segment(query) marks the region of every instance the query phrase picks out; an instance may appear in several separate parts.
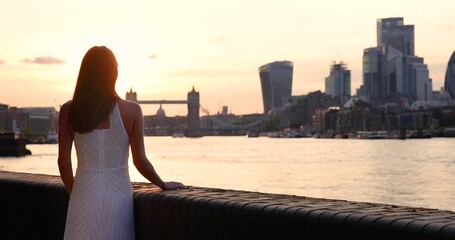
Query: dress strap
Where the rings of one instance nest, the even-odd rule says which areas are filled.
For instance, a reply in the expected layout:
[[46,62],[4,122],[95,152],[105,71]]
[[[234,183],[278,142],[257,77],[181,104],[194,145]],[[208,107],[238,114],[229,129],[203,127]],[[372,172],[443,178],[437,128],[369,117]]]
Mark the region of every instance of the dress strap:
[[121,116],[120,110],[118,106],[118,102],[117,101],[113,109],[110,116],[110,123],[113,125],[115,125],[115,129],[118,129],[118,131],[123,132],[128,136],[124,125],[123,122],[123,120]]

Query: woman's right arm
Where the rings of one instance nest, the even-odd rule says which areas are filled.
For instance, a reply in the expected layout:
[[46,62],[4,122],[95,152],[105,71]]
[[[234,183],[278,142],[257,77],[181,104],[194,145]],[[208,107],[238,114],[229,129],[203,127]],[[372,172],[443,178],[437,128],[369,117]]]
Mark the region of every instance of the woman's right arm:
[[134,114],[134,118],[130,134],[130,143],[133,160],[133,162],[138,171],[147,179],[151,182],[163,189],[166,190],[182,188],[188,188],[180,182],[164,182],[157,173],[152,165],[146,156],[144,144],[143,121],[143,116],[142,111],[139,105],[134,103],[129,103],[132,105],[128,110],[132,110],[132,114]]

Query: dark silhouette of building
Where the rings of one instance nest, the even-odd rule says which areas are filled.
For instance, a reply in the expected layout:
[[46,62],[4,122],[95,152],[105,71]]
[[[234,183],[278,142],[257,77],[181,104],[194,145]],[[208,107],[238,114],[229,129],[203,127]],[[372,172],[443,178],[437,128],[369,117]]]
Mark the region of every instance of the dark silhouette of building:
[[364,49],[363,58],[363,84],[359,95],[367,96],[372,104],[379,105],[379,101],[385,96],[385,86],[383,86],[384,81],[382,80],[384,64],[384,55],[382,52],[382,47],[374,47],[370,48]]
[[58,118],[59,114],[54,107],[28,107],[24,108],[17,108],[18,115],[18,119],[17,124],[20,129],[28,129],[36,134],[45,136],[49,134],[56,134],[58,127]]
[[132,88],[130,88],[130,91],[126,93],[126,100],[128,100],[132,101],[137,102],[137,93],[132,91]]
[[401,16],[397,18],[386,18],[377,20],[377,46],[391,46],[403,54],[413,56],[414,54],[414,25],[404,25],[404,20]]
[[129,100],[134,101],[140,104],[160,104],[160,107],[157,111],[156,115],[152,116],[144,116],[144,123],[145,133],[148,135],[167,135],[178,132],[178,133],[182,132],[182,117],[178,116],[171,118],[166,116],[163,107],[162,109],[162,104],[187,104],[188,108],[188,114],[186,118],[186,135],[189,137],[197,137],[202,136],[200,129],[199,117],[200,101],[199,92],[195,92],[194,85],[192,91],[188,92],[187,100],[137,100],[137,93],[132,91],[132,89],[126,93],[126,99]]
[[259,72],[261,84],[263,100],[264,109],[264,113],[275,112],[280,112],[283,105],[283,98],[290,97],[292,93],[293,62],[288,61],[278,61],[270,63],[264,65],[259,68]]
[[283,110],[280,114],[280,128],[296,128],[301,126],[305,127],[313,125],[313,116],[317,110],[326,109],[332,106],[339,106],[340,98],[335,98],[330,96],[325,93],[319,90],[311,92],[306,95],[296,96],[292,96],[286,99],[286,104],[284,104]]
[[12,132],[13,130],[13,124],[12,111],[10,110],[8,105],[4,104],[0,104],[0,131],[7,131]]
[[188,124],[187,137],[198,137],[202,136],[200,129],[200,125],[199,121],[200,117],[199,115],[200,105],[200,97],[199,92],[195,92],[194,86],[192,90],[193,91],[188,92],[187,96],[188,106]]
[[445,81],[444,85],[445,91],[447,91],[453,100],[454,98],[455,100],[455,51],[454,51],[451,56],[448,63],[445,77]]
[[403,18],[386,18],[377,20],[377,46],[375,47],[364,49],[363,60],[363,83],[357,94],[364,97],[374,106],[378,106],[386,103],[407,101],[412,102],[419,100],[422,101],[427,101],[431,100],[432,86],[428,68],[423,58],[415,56],[414,51],[414,25],[403,25]]
[[313,117],[313,125],[315,129],[315,132],[316,136],[334,137],[332,136],[334,136],[337,123],[336,124],[337,118],[337,114],[340,110],[339,107],[329,107],[331,108],[323,109],[317,109]]

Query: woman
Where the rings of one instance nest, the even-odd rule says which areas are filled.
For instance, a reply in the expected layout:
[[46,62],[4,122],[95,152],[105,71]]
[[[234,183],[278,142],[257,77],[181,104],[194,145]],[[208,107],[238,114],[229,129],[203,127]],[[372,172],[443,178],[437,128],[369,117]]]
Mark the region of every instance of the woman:
[[[58,164],[62,180],[70,196],[65,232],[65,239],[135,239],[134,228],[133,198],[128,168],[129,145],[131,148],[134,165],[143,176],[164,190],[186,188],[181,182],[164,182],[155,171],[145,154],[143,133],[143,116],[140,106],[133,102],[120,99],[115,91],[115,83],[118,75],[116,58],[111,50],[103,46],[92,48],[87,52],[82,61],[73,98],[61,107],[59,119],[59,147]],[[73,179],[71,156],[73,140],[75,146],[78,160],[76,173]]]

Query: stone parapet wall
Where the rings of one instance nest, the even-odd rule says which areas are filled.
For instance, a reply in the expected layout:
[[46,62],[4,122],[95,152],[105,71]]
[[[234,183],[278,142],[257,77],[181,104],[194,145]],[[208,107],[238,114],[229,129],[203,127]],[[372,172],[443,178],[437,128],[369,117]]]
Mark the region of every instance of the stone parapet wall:
[[[455,212],[430,209],[405,207],[381,204],[322,199],[263,193],[194,187],[188,190],[162,191],[153,185],[144,183],[133,183],[134,195],[136,234],[138,239],[455,239]],[[54,176],[5,172],[0,172],[0,239],[62,239],[68,202],[68,197],[59,177]]]

